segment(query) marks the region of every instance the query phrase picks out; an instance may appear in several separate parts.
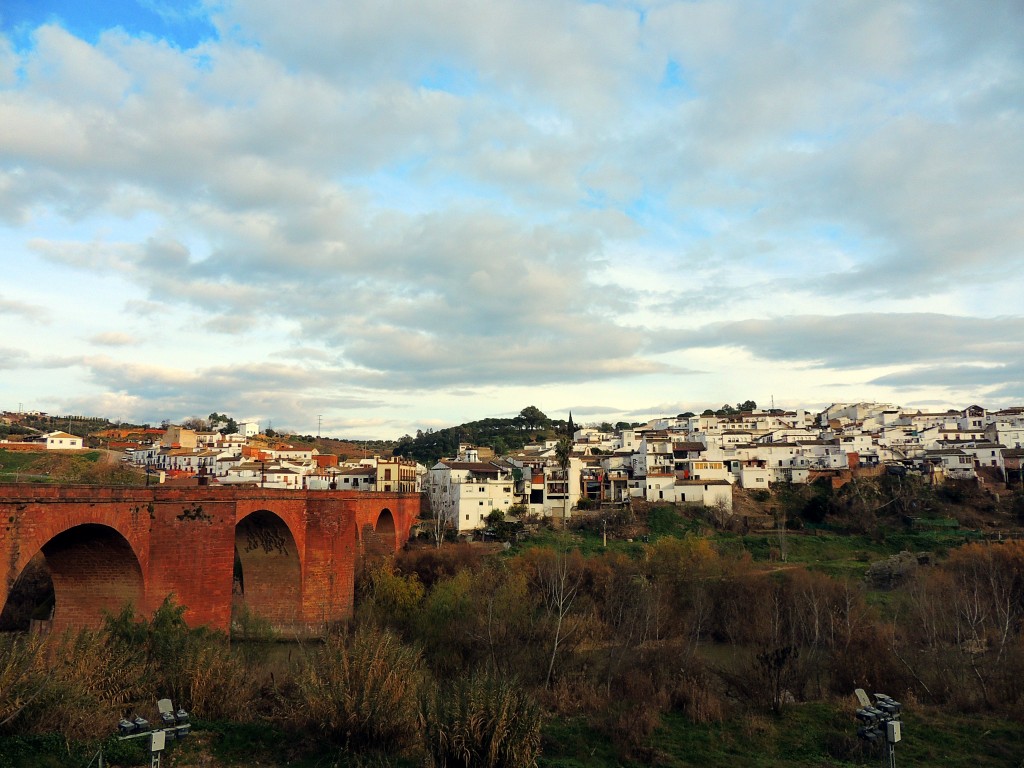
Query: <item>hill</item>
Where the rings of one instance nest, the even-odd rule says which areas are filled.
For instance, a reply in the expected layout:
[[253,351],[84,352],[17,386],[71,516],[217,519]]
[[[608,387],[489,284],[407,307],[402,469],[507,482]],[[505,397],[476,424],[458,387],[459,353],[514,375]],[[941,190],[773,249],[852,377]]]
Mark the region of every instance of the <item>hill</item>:
[[566,433],[570,424],[567,420],[551,419],[534,406],[527,406],[514,418],[488,418],[438,430],[417,431],[416,437],[406,435],[399,439],[394,449],[394,455],[412,458],[429,467],[443,457],[457,455],[460,443],[468,443],[478,447],[492,448],[497,455],[520,450],[528,444],[542,441]]

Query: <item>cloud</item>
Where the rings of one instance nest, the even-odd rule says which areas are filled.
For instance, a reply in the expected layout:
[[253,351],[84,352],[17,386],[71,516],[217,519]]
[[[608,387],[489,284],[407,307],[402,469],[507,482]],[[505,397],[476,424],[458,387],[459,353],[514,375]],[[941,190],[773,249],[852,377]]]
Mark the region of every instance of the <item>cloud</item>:
[[996,361],[1014,359],[1024,353],[1024,339],[1020,333],[1024,318],[1011,316],[988,319],[925,313],[855,313],[842,315],[802,315],[711,324],[686,331],[673,331],[652,335],[652,343],[657,349],[727,347],[740,348],[759,358],[775,362],[799,362],[815,368],[843,369],[928,362]]
[[88,341],[93,344],[99,346],[118,347],[138,345],[139,339],[130,334],[115,331],[111,331],[94,335],[89,337]]
[[[80,282],[93,289],[89,330],[69,329],[112,352],[133,335],[132,361],[93,357],[70,385],[124,394],[123,407],[192,411],[190,397],[223,411],[225,398],[246,412],[303,414],[337,387],[351,388],[353,408],[371,408],[409,393],[442,393],[470,405],[478,394],[558,384],[561,400],[616,410],[600,399],[685,376],[714,392],[726,389],[736,365],[709,351],[738,347],[753,356],[749,377],[776,379],[780,362],[789,366],[787,385],[804,392],[807,378],[856,370],[882,387],[938,387],[941,367],[989,392],[1012,390],[1024,241],[1024,23],[1013,0],[993,0],[982,14],[950,4],[833,2],[750,4],[727,0],[646,4],[435,0],[413,3],[252,2],[177,6],[147,0],[150,31],[125,23],[90,34],[54,21],[0,39],[0,231],[19,269],[6,274],[0,313],[53,324],[35,347],[55,346]],[[202,33],[183,44],[167,29],[187,27]]]
[[0,347],[0,369],[13,370],[24,367],[29,358],[28,353],[23,350],[7,347]]
[[9,315],[18,316],[30,321],[39,322],[49,322],[50,312],[44,307],[24,302],[14,299],[9,299],[0,295],[0,315]]
[[923,366],[900,372],[878,377],[869,383],[896,388],[938,388],[961,393],[981,393],[986,397],[999,402],[1024,400],[1024,366],[1019,357],[1013,361],[983,365],[969,365]]
[[335,390],[343,375],[336,369],[263,364],[221,365],[195,369],[186,369],[163,365],[133,363],[104,356],[83,358],[90,381],[102,392],[85,400],[104,403],[112,398],[124,404],[119,410],[122,417],[151,421],[166,418],[178,419],[214,411],[231,413],[238,418],[272,418],[282,425],[287,422],[300,425],[314,409],[366,409],[380,406],[385,402],[371,395],[355,391],[340,396]]

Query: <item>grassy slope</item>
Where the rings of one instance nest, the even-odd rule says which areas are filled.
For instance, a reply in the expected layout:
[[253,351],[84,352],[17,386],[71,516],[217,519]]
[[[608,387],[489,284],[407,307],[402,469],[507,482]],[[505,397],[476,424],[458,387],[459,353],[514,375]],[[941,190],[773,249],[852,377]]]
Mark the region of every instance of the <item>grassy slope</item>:
[[[790,706],[778,717],[746,714],[719,724],[695,725],[679,715],[665,715],[662,726],[632,761],[619,761],[615,749],[602,734],[578,720],[550,722],[545,731],[545,749],[540,768],[578,768],[602,766],[683,768],[690,765],[705,768],[799,768],[878,765],[881,751],[865,749],[857,738],[852,695],[849,703],[810,703]],[[904,739],[895,749],[899,764],[951,768],[969,764],[980,768],[1019,767],[1024,750],[1024,730],[1017,722],[981,715],[968,716],[934,710],[909,707],[903,719]]]

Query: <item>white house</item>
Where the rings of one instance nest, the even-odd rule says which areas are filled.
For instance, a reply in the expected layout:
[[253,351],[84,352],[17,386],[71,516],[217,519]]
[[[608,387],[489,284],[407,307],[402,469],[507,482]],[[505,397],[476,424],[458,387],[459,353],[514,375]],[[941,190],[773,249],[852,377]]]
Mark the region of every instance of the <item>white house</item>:
[[510,470],[493,463],[450,460],[439,461],[428,473],[425,486],[433,513],[447,520],[456,532],[461,533],[486,526],[486,518],[494,511],[506,512],[516,501],[514,490],[515,481]]
[[959,449],[939,449],[926,451],[923,461],[925,465],[929,465],[940,471],[943,476],[953,479],[970,479],[976,477],[974,465],[974,457]]
[[46,450],[79,450],[83,448],[83,438],[60,431],[57,431],[46,434]]

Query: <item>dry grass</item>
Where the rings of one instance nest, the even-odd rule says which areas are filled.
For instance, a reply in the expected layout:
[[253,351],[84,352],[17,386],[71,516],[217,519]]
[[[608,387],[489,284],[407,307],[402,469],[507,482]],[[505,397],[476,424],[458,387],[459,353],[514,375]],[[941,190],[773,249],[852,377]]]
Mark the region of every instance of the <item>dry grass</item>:
[[333,745],[352,751],[373,750],[385,745],[397,753],[414,743],[418,732],[417,701],[423,678],[423,666],[419,651],[402,643],[396,635],[386,630],[360,629],[353,635],[332,635],[299,673],[290,719],[297,728],[317,731]]
[[425,745],[429,765],[447,768],[530,768],[536,764],[541,742],[541,711],[535,702],[514,682],[484,674],[478,674],[438,687],[423,700],[421,715]]

